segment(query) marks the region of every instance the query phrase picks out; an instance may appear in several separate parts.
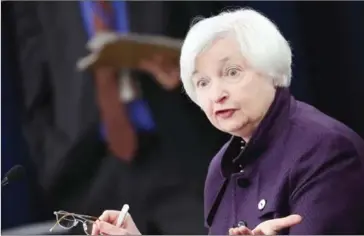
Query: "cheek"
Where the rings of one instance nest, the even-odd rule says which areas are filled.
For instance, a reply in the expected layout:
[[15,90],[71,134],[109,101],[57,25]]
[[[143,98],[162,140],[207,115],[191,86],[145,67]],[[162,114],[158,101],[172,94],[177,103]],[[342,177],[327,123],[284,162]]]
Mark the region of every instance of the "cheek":
[[259,103],[257,103],[257,98],[253,99],[246,98],[241,100],[242,101],[240,104],[242,108],[242,110],[247,119],[252,120],[254,120],[260,117],[261,113],[261,107]]

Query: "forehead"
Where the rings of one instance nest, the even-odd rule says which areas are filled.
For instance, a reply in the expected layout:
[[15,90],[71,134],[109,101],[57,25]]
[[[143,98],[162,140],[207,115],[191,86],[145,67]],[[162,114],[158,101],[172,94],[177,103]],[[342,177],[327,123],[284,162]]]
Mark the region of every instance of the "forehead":
[[195,65],[197,71],[202,70],[206,67],[218,64],[223,64],[230,60],[243,60],[241,53],[240,47],[236,39],[233,35],[230,35],[225,37],[216,39],[204,50],[196,57],[196,61]]

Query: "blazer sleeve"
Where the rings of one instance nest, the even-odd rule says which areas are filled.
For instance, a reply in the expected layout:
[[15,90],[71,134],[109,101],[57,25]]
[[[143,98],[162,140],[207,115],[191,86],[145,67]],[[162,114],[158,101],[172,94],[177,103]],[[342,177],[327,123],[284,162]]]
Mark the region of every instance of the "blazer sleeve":
[[291,183],[298,183],[297,187],[293,192],[290,199],[292,213],[299,214],[303,217],[303,221],[290,229],[290,234],[295,235],[304,235],[308,234],[312,235],[347,234],[364,234],[364,180],[363,154],[358,151],[351,142],[344,138],[331,138],[331,142],[326,140],[317,146],[315,158],[301,158],[292,176]]

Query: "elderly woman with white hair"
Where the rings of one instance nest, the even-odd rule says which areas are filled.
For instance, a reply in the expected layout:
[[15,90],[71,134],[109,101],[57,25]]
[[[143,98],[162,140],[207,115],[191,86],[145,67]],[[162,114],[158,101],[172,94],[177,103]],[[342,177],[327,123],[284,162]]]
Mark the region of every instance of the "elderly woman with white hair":
[[[289,92],[291,77],[291,50],[289,44],[274,24],[260,13],[250,9],[241,9],[233,12],[226,12],[200,21],[191,28],[187,35],[182,48],[180,61],[181,77],[186,93],[203,111],[213,126],[222,131],[231,134],[231,138],[221,149],[211,161],[205,185],[205,222],[210,234],[254,235],[259,234],[364,234],[364,142],[357,134],[343,124],[329,117],[310,105],[297,101]],[[113,223],[119,212],[106,210],[95,225],[94,233],[118,234],[140,234],[130,215],[121,227],[115,227]]]

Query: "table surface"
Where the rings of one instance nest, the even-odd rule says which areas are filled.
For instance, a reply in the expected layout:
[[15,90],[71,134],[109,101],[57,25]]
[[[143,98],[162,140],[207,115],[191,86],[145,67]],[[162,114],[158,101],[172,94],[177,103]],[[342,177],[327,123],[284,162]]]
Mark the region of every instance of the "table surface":
[[37,223],[24,225],[9,229],[3,230],[1,232],[2,235],[28,235],[32,234],[34,235],[38,234],[44,235],[44,234],[48,235],[53,234],[65,234],[69,231],[66,229],[64,229],[58,226],[55,227],[52,232],[49,231],[51,227],[55,224],[55,221],[45,221],[47,222],[43,222]]

